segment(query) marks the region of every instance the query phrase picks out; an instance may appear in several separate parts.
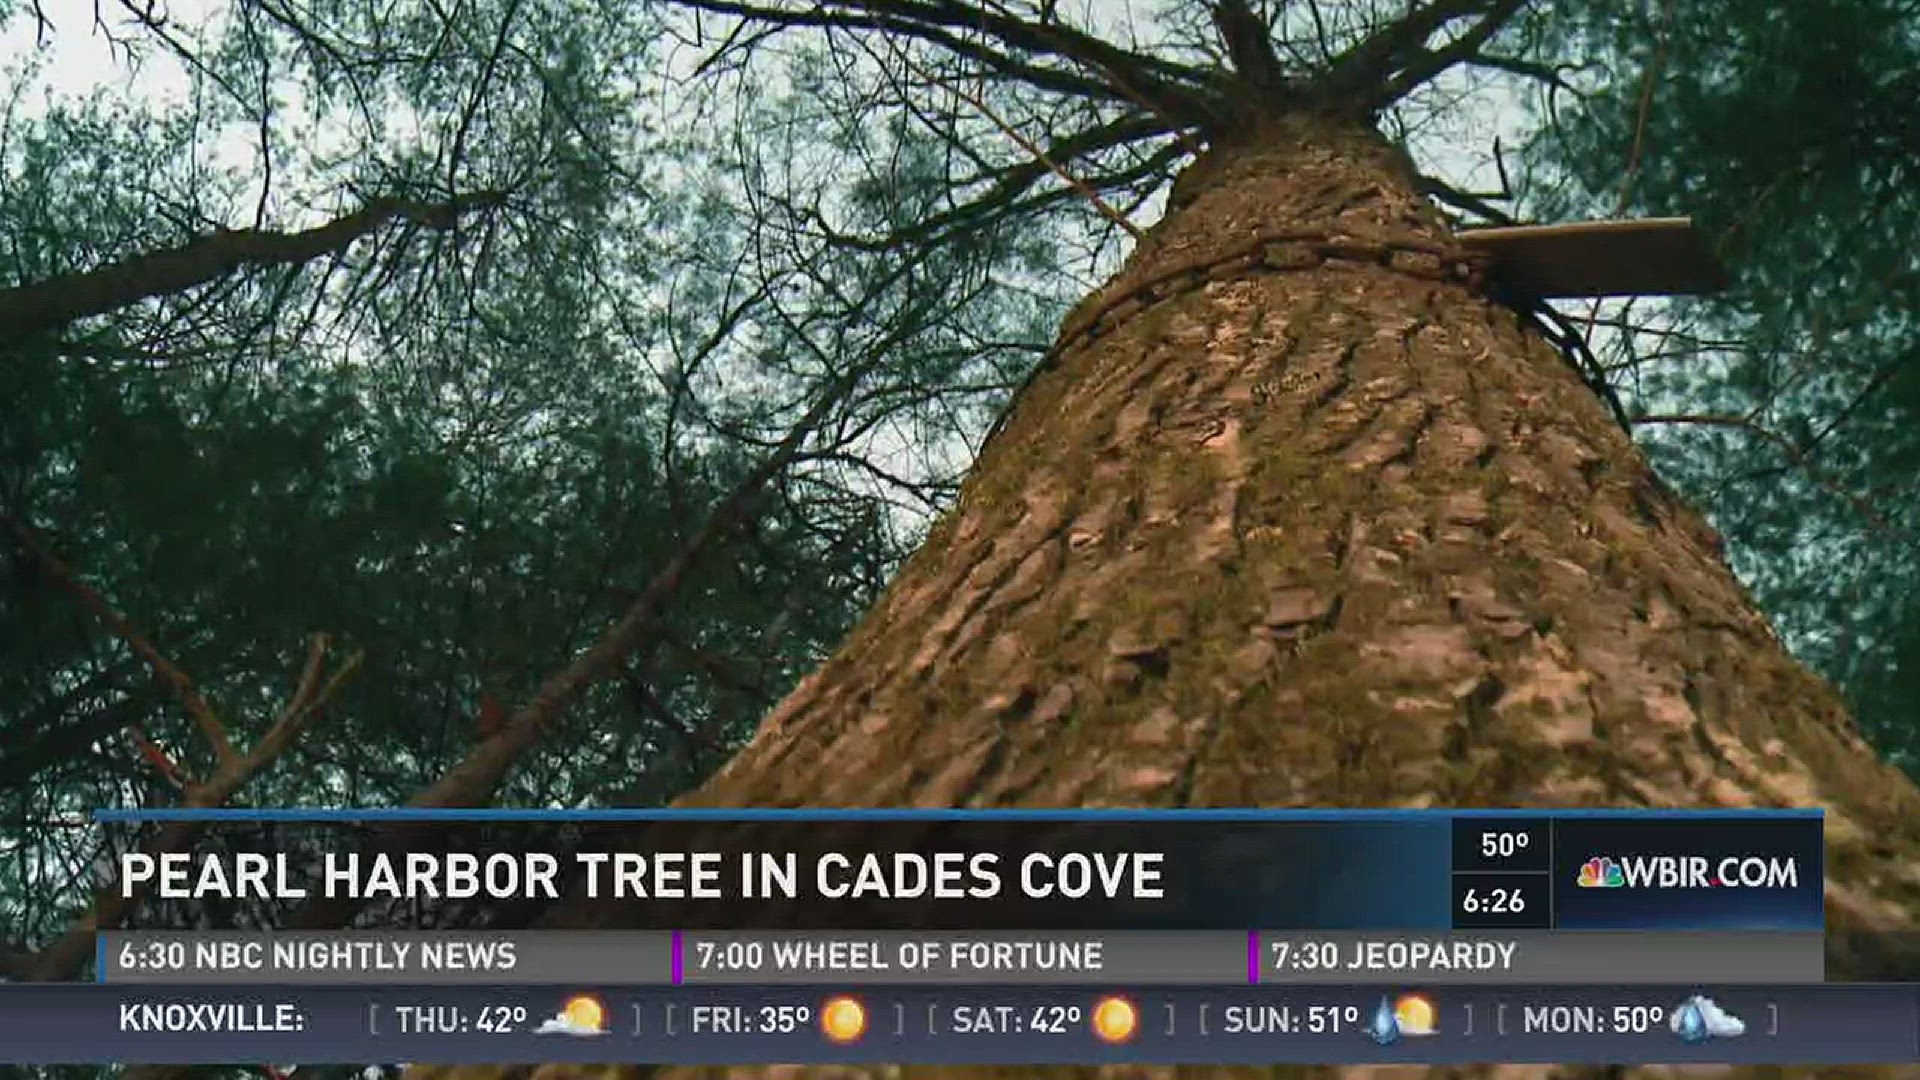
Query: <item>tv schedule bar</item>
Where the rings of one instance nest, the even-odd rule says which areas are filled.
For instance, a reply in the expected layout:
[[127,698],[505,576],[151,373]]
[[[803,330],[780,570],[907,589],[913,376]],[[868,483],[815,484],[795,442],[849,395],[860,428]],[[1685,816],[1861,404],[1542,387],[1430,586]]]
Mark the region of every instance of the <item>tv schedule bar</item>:
[[120,931],[101,934],[100,979],[112,985],[535,985],[606,984],[711,986],[853,982],[892,985],[1314,985],[1423,982],[1494,985],[1581,982],[1635,984],[1820,982],[1824,974],[1823,935],[1818,931],[1468,931],[1433,933],[1338,931],[847,932],[843,931],[532,931],[505,932],[360,932]]

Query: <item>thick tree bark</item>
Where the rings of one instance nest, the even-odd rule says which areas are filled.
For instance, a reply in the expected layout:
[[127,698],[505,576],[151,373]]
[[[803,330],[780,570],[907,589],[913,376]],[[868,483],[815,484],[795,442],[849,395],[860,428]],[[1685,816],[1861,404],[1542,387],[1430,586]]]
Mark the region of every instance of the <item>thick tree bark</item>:
[[[1790,658],[1727,568],[1711,528],[1671,496],[1566,362],[1472,285],[1442,221],[1423,202],[1403,161],[1370,130],[1293,118],[1212,150],[1177,184],[1175,204],[1114,280],[1070,317],[1054,366],[1031,386],[945,519],[844,646],[768,717],[751,743],[685,806],[1826,806],[1831,925],[1854,930],[1908,926],[1920,908],[1920,794],[1862,744],[1834,693]],[[1347,1069],[1368,1076],[1630,1076],[1642,1069]],[[1157,1075],[1175,1070],[970,1070],[817,1070],[817,1075]],[[574,911],[569,926],[617,923],[617,911]],[[1795,1075],[1892,1075],[1901,1070],[1793,1070]],[[1256,1069],[1180,1069],[1180,1075],[1255,1075]],[[1259,1075],[1340,1075],[1341,1069],[1281,1069]],[[732,1069],[730,1077],[789,1075],[794,1069]],[[1845,976],[1855,959],[1836,950],[1829,970]],[[1781,1070],[1714,1070],[1716,1075],[1783,1075]]]

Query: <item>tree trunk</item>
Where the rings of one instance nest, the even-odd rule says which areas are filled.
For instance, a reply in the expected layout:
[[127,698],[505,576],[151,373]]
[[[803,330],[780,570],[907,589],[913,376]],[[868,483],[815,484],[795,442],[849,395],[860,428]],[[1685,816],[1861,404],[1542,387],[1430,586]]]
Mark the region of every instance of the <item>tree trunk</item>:
[[[1113,281],[1069,317],[1055,364],[1029,388],[948,515],[841,649],[767,717],[751,744],[683,806],[1727,807],[1824,805],[1828,810],[1829,925],[1844,930],[1909,926],[1920,909],[1920,795],[1858,738],[1834,692],[1792,661],[1725,565],[1713,530],[1672,497],[1566,361],[1463,277],[1461,254],[1396,153],[1370,129],[1294,117],[1212,149],[1176,184],[1174,205]],[[1636,1069],[1350,1069],[1366,1076],[1625,1076]],[[1171,1069],[990,1070],[906,1069],[925,1076],[1162,1075]],[[674,1070],[674,1076],[788,1076],[792,1069]],[[893,1075],[897,1070],[818,1069],[816,1076]],[[1255,1069],[1181,1069],[1181,1075],[1254,1075]],[[1341,1069],[1278,1069],[1260,1075],[1338,1075]],[[1829,972],[1844,976],[1855,960],[1837,952]]]

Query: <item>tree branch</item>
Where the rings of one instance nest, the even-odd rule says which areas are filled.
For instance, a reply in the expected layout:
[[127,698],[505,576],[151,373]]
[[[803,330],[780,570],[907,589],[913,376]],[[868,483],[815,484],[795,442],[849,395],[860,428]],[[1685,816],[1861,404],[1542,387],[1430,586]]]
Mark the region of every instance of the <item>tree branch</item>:
[[375,200],[362,209],[312,229],[291,233],[252,229],[215,232],[169,250],[139,255],[99,268],[0,291],[0,331],[29,332],[56,328],[78,319],[101,315],[146,299],[178,293],[224,277],[244,267],[295,264],[338,251],[398,218],[426,228],[450,228],[458,214],[480,207],[501,205],[504,194],[484,193],[433,205],[390,199]]
[[1315,85],[1335,100],[1356,97],[1381,84],[1409,58],[1424,50],[1425,42],[1448,22],[1482,11],[1488,0],[1435,0],[1386,26],[1333,57]]
[[180,699],[193,722],[214,752],[216,763],[222,766],[232,763],[236,757],[224,724],[187,674],[160,653],[154,645],[98,592],[77,577],[63,562],[41,543],[33,529],[20,519],[9,515],[1,519],[23,549],[40,563],[57,583],[80,600],[83,606],[136,654]]
[[[308,658],[295,691],[268,732],[246,754],[230,754],[204,782],[187,785],[182,805],[188,808],[209,808],[223,805],[258,773],[277,760],[362,661],[359,653],[352,655],[325,682],[321,681],[329,639],[319,633],[310,639]],[[135,910],[146,892],[143,885],[128,890],[97,895],[91,909],[61,936],[33,955],[20,978],[24,981],[73,981],[96,950],[96,932],[120,923]],[[187,849],[204,825],[200,822],[181,822],[167,825],[143,850],[155,856]]]
[[1580,90],[1568,81],[1562,72],[1569,69],[1579,70],[1578,66],[1567,64],[1553,66],[1508,56],[1480,53],[1471,57],[1466,61],[1471,65],[1503,71],[1545,83],[1551,88],[1580,96]]
[[[1023,207],[1022,196],[1051,171],[1041,158],[1032,158],[1004,168],[986,191],[976,198],[884,236],[864,237],[832,231],[821,222],[823,236],[830,240],[859,250],[880,251],[905,245],[928,243],[949,232],[978,227],[1001,213],[1051,202],[1076,194],[1072,188],[1044,192]],[[1131,116],[1057,140],[1041,148],[1046,160],[1062,165],[1082,157],[1167,133],[1160,120],[1149,116]],[[1080,176],[1081,183],[1097,192],[1166,168],[1185,149],[1173,145],[1172,152],[1150,155],[1151,168],[1129,169],[1103,176]]]
[[1375,112],[1384,109],[1455,65],[1472,60],[1479,55],[1479,49],[1515,15],[1528,0],[1495,0],[1477,23],[1458,38],[1437,50],[1420,50],[1398,67],[1397,73],[1373,86],[1364,96],[1368,110]]
[[[1207,71],[1122,48],[1056,22],[1036,23],[955,0],[829,0],[797,10],[731,0],[675,0],[678,5],[782,26],[870,30],[920,39],[994,67],[999,73],[1043,89],[1101,97],[1129,97],[1117,84],[1124,82],[1134,93],[1156,98],[1158,108],[1171,114],[1195,119],[1209,115],[1204,101],[1217,91],[1215,75]],[[968,41],[959,34],[978,32],[1009,48],[1032,56],[1049,57],[1095,68],[1105,79],[1090,79],[1076,73],[1041,67]]]
[[1251,86],[1264,90],[1279,88],[1282,82],[1280,61],[1272,43],[1270,27],[1248,5],[1246,0],[1213,0],[1211,15],[1233,67],[1243,80]]
[[769,482],[793,460],[807,440],[854,385],[854,376],[838,380],[788,432],[774,450],[748,474],[653,578],[612,627],[563,669],[547,678],[528,701],[515,711],[494,735],[474,747],[464,759],[408,804],[419,807],[484,806],[514,763],[556,723],[563,712],[585,688],[617,673],[621,664],[651,631],[659,614],[692,569],[720,537],[739,525]]
[[[772,479],[791,462],[833,409],[849,394],[870,363],[836,380],[759,466],[749,472],[628,607],[622,618],[566,667],[548,678],[496,733],[477,746],[430,787],[407,802],[409,807],[454,807],[484,805],[517,759],[546,733],[564,709],[586,686],[618,674],[621,666],[653,626],[662,608],[674,596],[689,570],[720,536],[738,525]],[[297,928],[314,929],[341,924],[351,913],[353,901],[331,900],[311,903],[296,914]],[[195,1066],[153,1065],[127,1068],[124,1080],[176,1080],[192,1072]]]
[[943,87],[971,105],[1032,158],[1057,176],[1078,194],[1089,202],[1105,217],[1137,240],[1142,239],[1142,232],[1089,187],[1070,173],[1036,144],[1005,121],[981,98],[952,83],[945,82],[919,68],[906,54],[904,50],[898,50],[898,58],[911,71],[930,82]]
[[1518,223],[1512,216],[1494,206],[1481,195],[1460,190],[1437,178],[1422,175],[1416,178],[1422,192],[1456,209],[1477,215],[1489,222],[1503,226],[1510,226]]
[[1897,531],[1883,515],[1862,497],[1848,490],[1836,480],[1818,469],[1799,445],[1791,439],[1747,417],[1716,414],[1644,414],[1632,418],[1635,425],[1689,425],[1731,428],[1746,431],[1776,445],[1807,475],[1850,506],[1878,531]]

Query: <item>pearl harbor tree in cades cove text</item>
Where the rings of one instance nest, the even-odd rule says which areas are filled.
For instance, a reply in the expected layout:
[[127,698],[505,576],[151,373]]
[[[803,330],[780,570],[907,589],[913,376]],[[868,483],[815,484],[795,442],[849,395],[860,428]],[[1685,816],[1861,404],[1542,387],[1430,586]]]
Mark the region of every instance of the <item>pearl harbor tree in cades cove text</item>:
[[1003,873],[997,852],[818,854],[802,880],[801,859],[794,852],[687,852],[577,851],[566,859],[551,852],[320,852],[317,868],[307,856],[283,852],[219,854],[127,852],[121,854],[115,889],[124,900],[145,896],[164,901],[301,900],[306,898],[552,900],[574,895],[619,900],[700,900],[813,897],[834,900],[923,896],[938,900],[991,900],[1005,895],[1115,901],[1159,899],[1166,896],[1164,852],[1031,852]]

